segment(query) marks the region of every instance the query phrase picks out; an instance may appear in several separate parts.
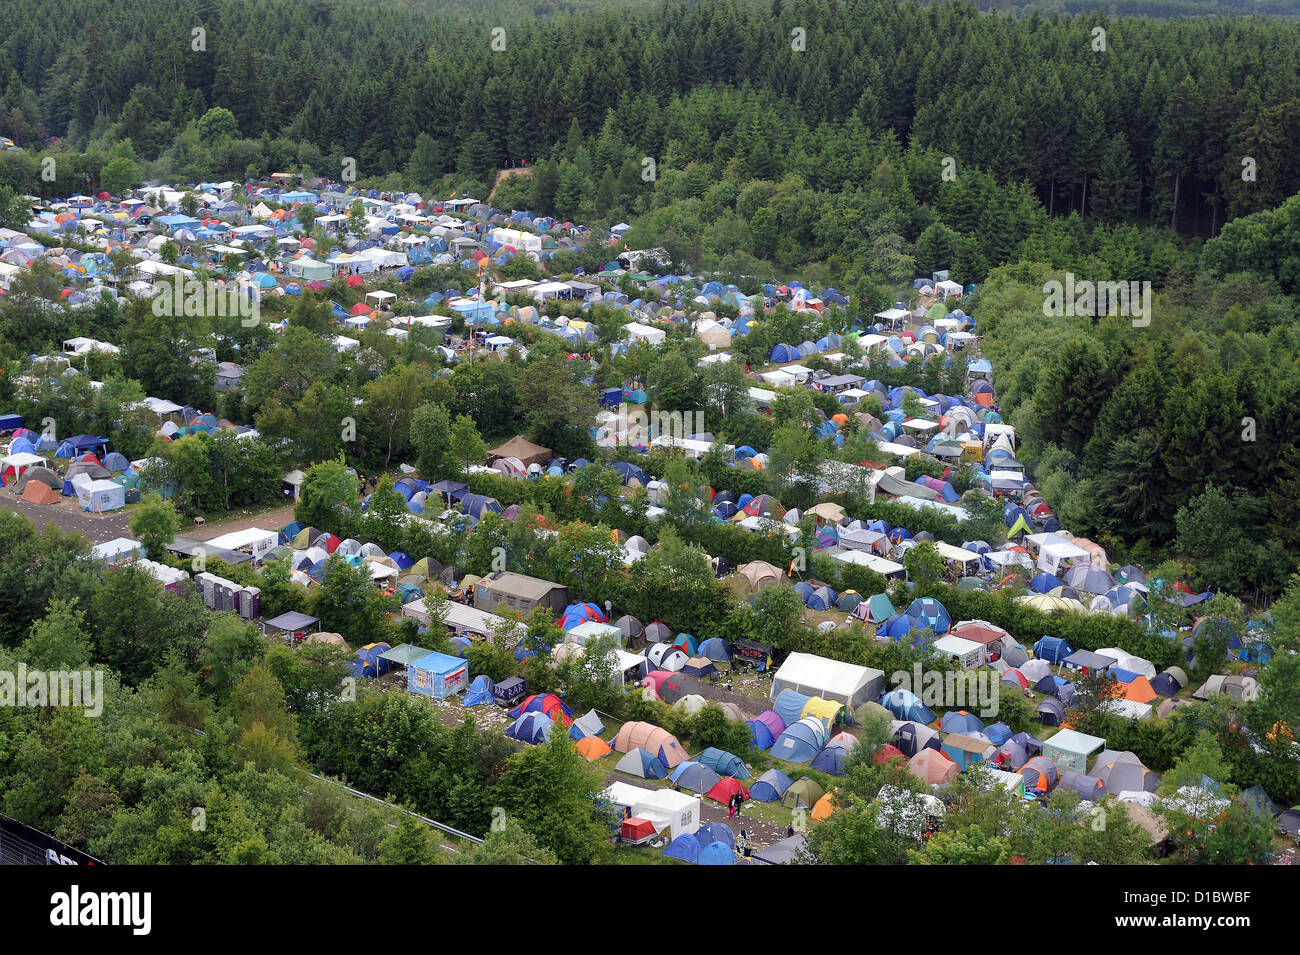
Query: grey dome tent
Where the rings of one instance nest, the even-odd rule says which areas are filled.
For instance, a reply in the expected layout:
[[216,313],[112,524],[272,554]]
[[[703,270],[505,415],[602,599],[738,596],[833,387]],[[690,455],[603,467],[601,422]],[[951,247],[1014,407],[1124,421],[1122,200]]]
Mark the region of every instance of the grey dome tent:
[[1039,702],[1035,710],[1036,719],[1045,726],[1060,726],[1064,718],[1065,707],[1059,700],[1049,697]]

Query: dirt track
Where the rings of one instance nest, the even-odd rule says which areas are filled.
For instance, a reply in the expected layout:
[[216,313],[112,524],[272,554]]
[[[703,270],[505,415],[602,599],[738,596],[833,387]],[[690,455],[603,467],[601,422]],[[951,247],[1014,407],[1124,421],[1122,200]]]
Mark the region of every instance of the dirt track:
[[[98,514],[82,511],[73,498],[61,498],[57,504],[41,505],[23,501],[6,488],[0,491],[0,508],[11,510],[24,515],[40,529],[52,522],[64,531],[80,533],[93,543],[101,543],[118,538],[131,536],[129,528],[130,510],[106,514]],[[183,525],[180,532],[181,536],[199,540],[206,540],[234,530],[256,527],[276,530],[293,520],[293,507],[286,507],[249,517],[235,517],[201,526]]]

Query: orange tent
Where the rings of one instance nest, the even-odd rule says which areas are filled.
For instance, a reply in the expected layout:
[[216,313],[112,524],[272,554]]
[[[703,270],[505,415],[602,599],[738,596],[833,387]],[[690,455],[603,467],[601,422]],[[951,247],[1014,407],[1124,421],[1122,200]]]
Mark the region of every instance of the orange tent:
[[59,500],[59,494],[51,488],[37,480],[29,480],[21,496],[22,500],[32,503],[41,504],[57,504]]
[[830,792],[822,796],[814,805],[811,815],[813,820],[820,821],[830,817],[833,811],[837,806],[834,792]]
[[1117,695],[1127,700],[1139,703],[1149,703],[1157,698],[1157,694],[1144,676],[1140,675],[1126,684],[1121,684],[1121,690]]
[[612,750],[601,738],[595,736],[583,738],[575,743],[574,749],[589,761],[593,762],[610,754]]

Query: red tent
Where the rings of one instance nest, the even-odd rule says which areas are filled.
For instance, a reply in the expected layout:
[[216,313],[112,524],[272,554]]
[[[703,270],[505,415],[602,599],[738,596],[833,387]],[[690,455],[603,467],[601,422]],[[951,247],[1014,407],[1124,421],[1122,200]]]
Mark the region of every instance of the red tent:
[[357,287],[363,285],[364,281],[360,275],[355,274],[348,277],[345,284],[349,287]]
[[730,800],[738,791],[747,801],[750,797],[750,793],[740,781],[731,777],[721,779],[707,792],[706,796],[726,806]]
[[371,306],[369,306],[363,303],[359,303],[351,307],[350,314],[355,315],[368,315],[372,310]]
[[342,542],[340,538],[332,534],[328,534],[326,537],[325,548],[327,552],[331,554],[335,552]]
[[895,757],[906,760],[906,756],[898,747],[891,744],[884,744],[878,748],[874,754],[875,761],[879,763],[884,763]]
[[622,822],[621,837],[627,840],[639,840],[655,836],[655,829],[653,823],[649,820],[637,817],[629,817]]

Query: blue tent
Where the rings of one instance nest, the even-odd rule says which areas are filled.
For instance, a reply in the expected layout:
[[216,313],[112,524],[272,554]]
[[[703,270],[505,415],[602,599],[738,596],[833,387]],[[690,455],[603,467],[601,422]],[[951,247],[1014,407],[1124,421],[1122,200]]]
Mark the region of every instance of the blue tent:
[[746,724],[750,729],[753,742],[755,747],[762,750],[769,750],[774,743],[775,739],[770,728],[760,720],[750,720]]
[[592,710],[580,717],[576,718],[570,728],[569,734],[571,739],[578,740],[594,736],[598,736],[604,731],[605,727],[596,711]]
[[697,861],[698,865],[736,865],[734,850],[729,846],[720,842],[715,842],[707,845],[701,850]]
[[1013,735],[1011,729],[1006,723],[999,722],[984,728],[982,732],[994,744],[1000,746]]
[[293,540],[306,526],[306,525],[298,521],[293,521],[282,528],[279,532],[278,539],[278,543],[282,545],[289,545]]
[[710,843],[717,842],[729,847],[735,847],[735,836],[729,826],[720,822],[702,824],[696,833],[703,846]]
[[779,344],[772,348],[770,355],[770,363],[776,364],[794,361],[800,357],[798,349],[786,344]]
[[851,754],[849,751],[837,746],[826,746],[813,760],[810,768],[838,776],[845,776],[845,766]]
[[505,732],[508,737],[531,744],[538,744],[549,738],[555,724],[548,715],[538,712],[528,712],[521,715]]
[[358,678],[373,678],[381,676],[389,670],[391,665],[389,661],[380,656],[392,648],[386,643],[376,643],[361,648],[357,650],[348,665],[354,676]]
[[688,833],[673,840],[663,851],[662,856],[691,863],[696,863],[702,851],[702,847],[695,834]]
[[749,779],[752,774],[741,758],[729,752],[713,747],[708,747],[695,760],[723,776],[728,776],[739,779]]
[[641,778],[652,779],[664,779],[668,774],[668,769],[659,757],[642,748],[638,748],[630,751],[619,760],[615,768],[619,771]]
[[828,587],[824,586],[803,596],[804,605],[813,611],[827,611],[832,608],[837,598],[835,591]]
[[636,465],[625,461],[615,461],[611,466],[620,476],[624,485],[629,484],[632,480],[636,480],[643,486],[649,483],[650,477],[643,469]]
[[787,727],[795,723],[800,719],[804,709],[811,697],[793,690],[787,689],[780,693],[773,705],[773,709],[781,718]]
[[1054,576],[1044,572],[1035,576],[1031,582],[1030,586],[1036,593],[1045,594],[1055,588],[1063,586],[1062,582]]
[[468,706],[490,704],[494,702],[493,692],[495,685],[493,680],[485,675],[480,675],[472,682],[463,699],[463,705]]
[[930,628],[936,635],[947,633],[951,626],[951,618],[946,609],[937,599],[927,597],[914,600],[905,613],[919,622],[917,629]]
[[966,711],[950,711],[944,714],[940,726],[941,731],[946,734],[951,733],[967,734],[974,733],[983,733],[985,724],[976,716]]
[[794,763],[803,763],[810,762],[826,743],[826,732],[823,724],[814,717],[800,720],[787,728],[777,739],[770,751],[774,758]]
[[1044,636],[1035,643],[1032,649],[1035,657],[1043,659],[1053,664],[1059,664],[1074,652],[1070,646],[1064,639],[1050,636]]
[[751,798],[760,802],[779,802],[793,781],[788,776],[778,769],[773,768],[767,771],[758,779],[750,789]]
[[471,493],[466,493],[460,502],[461,508],[467,514],[475,518],[481,518],[487,513],[501,514],[505,510],[495,498]]
[[880,702],[887,709],[899,720],[912,721],[927,724],[934,722],[936,716],[929,708],[925,706],[915,694],[905,689],[897,689],[885,695]]
[[715,662],[724,662],[731,659],[731,649],[725,640],[716,637],[705,640],[699,647],[697,654]]

